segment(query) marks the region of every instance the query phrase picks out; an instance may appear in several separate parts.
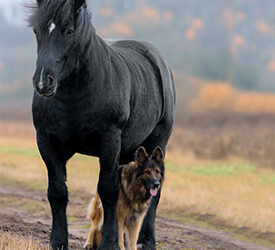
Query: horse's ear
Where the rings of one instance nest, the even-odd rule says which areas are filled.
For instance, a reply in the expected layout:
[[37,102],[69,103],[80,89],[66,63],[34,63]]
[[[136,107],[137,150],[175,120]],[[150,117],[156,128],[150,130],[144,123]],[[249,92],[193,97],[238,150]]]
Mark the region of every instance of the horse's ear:
[[74,9],[77,10],[83,6],[84,5],[86,5],[86,0],[74,0]]
[[140,165],[141,165],[148,159],[148,155],[144,147],[139,147],[135,154],[135,161]]
[[163,163],[164,159],[164,154],[162,148],[159,146],[157,146],[153,151],[152,155],[152,159],[161,164]]

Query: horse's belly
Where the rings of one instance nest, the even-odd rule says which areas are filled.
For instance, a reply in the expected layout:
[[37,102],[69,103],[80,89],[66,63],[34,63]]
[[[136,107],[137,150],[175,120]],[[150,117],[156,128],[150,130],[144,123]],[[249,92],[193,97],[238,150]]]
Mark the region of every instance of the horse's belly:
[[86,133],[88,134],[83,134],[83,135],[78,137],[76,145],[76,149],[77,153],[79,153],[92,156],[98,156],[99,154],[99,148],[98,146],[100,142],[100,137],[98,133]]
[[126,153],[131,151],[135,149],[145,141],[147,137],[151,134],[155,127],[157,123],[156,120],[154,123],[152,120],[148,119],[147,121],[142,122],[138,121],[134,122],[129,126],[125,127],[122,133],[122,147],[121,149],[123,153]]

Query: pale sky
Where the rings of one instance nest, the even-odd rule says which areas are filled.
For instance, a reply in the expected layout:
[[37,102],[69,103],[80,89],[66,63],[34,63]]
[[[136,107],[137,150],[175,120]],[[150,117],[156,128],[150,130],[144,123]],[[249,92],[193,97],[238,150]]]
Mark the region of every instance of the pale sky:
[[24,25],[24,19],[23,21],[24,13],[22,5],[22,4],[27,2],[30,0],[0,0],[0,6],[1,10],[0,11],[2,12],[3,16],[8,23],[15,25]]

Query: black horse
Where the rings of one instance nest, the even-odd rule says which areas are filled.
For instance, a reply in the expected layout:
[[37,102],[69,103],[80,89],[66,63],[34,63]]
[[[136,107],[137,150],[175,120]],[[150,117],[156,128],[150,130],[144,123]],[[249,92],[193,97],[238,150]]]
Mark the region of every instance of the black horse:
[[[48,170],[48,197],[53,215],[51,238],[51,246],[55,249],[68,249],[68,236],[66,214],[68,195],[66,183],[66,162],[76,153],[99,157],[100,163],[100,172],[98,190],[104,209],[103,239],[98,249],[119,249],[117,223],[115,211],[118,195],[118,176],[117,171],[118,165],[127,163],[133,159],[134,151],[141,145],[145,147],[149,153],[159,144],[164,150],[173,128],[175,96],[171,71],[156,49],[148,43],[129,40],[107,42],[98,37],[91,23],[91,15],[87,9],[85,0],[37,0],[36,4],[31,7],[32,13],[29,19],[30,25],[33,29],[37,40],[37,58],[36,71],[33,78],[34,92],[32,109],[34,125],[37,132],[37,142],[39,150]],[[152,201],[141,230],[139,240],[144,249],[155,249],[155,238],[154,225],[156,210],[160,196],[160,192]]]

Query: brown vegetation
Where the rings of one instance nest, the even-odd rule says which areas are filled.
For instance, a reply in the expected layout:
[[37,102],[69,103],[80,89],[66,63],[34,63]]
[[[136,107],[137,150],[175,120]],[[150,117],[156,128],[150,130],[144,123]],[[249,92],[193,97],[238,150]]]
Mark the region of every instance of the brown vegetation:
[[170,147],[180,149],[183,154],[189,151],[193,152],[196,157],[200,158],[219,159],[223,159],[234,156],[241,157],[255,162],[259,162],[261,166],[270,167],[275,167],[275,132],[274,128],[275,124],[275,115],[269,114],[249,114],[223,113],[207,112],[209,113],[195,114],[186,114],[177,120],[177,127],[175,130],[171,140]]
[[190,102],[190,106],[191,110],[195,112],[213,112],[211,111],[220,112],[234,112],[244,114],[275,114],[275,95],[270,93],[250,92],[239,92],[235,89],[228,83],[217,82],[217,83],[204,84],[200,90],[196,98]]

